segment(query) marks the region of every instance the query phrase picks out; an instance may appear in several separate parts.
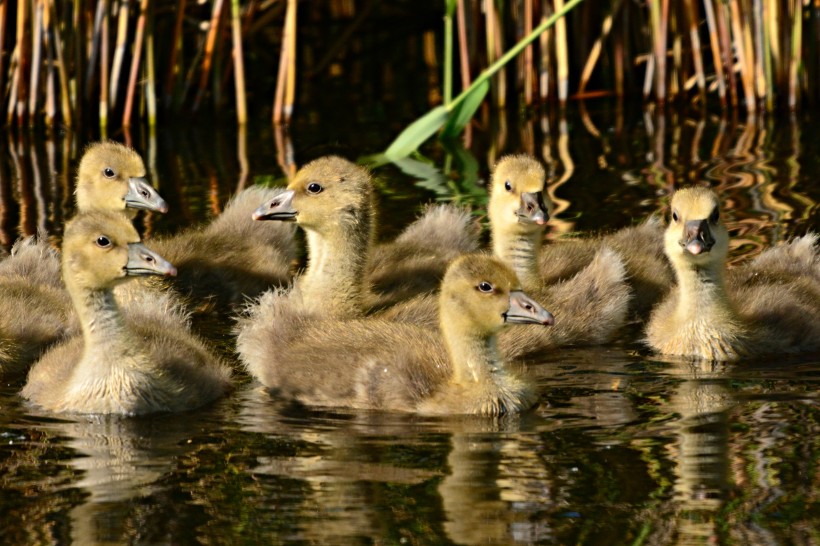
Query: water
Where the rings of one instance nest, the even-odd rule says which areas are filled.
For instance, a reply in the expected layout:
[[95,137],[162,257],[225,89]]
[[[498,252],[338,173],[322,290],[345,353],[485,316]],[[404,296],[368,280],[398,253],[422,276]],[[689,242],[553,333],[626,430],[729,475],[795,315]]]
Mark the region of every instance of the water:
[[[240,377],[235,393],[206,408],[186,413],[135,418],[54,416],[41,414],[20,402],[17,383],[5,382],[0,390],[0,542],[11,544],[120,544],[254,543],[335,544],[811,544],[820,542],[817,487],[820,476],[819,354],[722,364],[695,364],[652,356],[639,342],[641,331],[635,327],[610,346],[552,352],[530,366],[542,393],[539,407],[529,414],[501,419],[433,418],[336,410],[307,410],[271,398],[246,377]],[[395,165],[377,169],[383,238],[390,238],[417,214],[421,203],[440,198],[473,203],[479,216],[489,166],[505,153],[530,152],[548,162],[551,189],[559,209],[550,236],[623,227],[663,209],[673,186],[710,179],[725,200],[734,264],[743,262],[770,244],[818,228],[820,148],[811,114],[736,121],[692,112],[622,112],[601,103],[566,113],[481,120],[468,148],[431,146],[404,170],[427,169],[427,178],[418,184]],[[343,137],[342,125],[307,119],[286,135],[274,135],[269,127],[251,127],[244,137],[227,126],[136,135],[133,143],[147,158],[153,179],[172,207],[169,216],[142,216],[139,225],[144,234],[169,233],[213,217],[239,185],[284,182],[288,151],[298,164],[332,151],[352,158],[375,152],[392,134],[382,127]],[[8,151],[0,165],[0,240],[6,247],[19,235],[46,229],[58,241],[63,220],[72,214],[71,177],[83,139],[72,137],[20,139],[7,135],[0,146]],[[220,345],[230,359],[231,340],[226,335]]]

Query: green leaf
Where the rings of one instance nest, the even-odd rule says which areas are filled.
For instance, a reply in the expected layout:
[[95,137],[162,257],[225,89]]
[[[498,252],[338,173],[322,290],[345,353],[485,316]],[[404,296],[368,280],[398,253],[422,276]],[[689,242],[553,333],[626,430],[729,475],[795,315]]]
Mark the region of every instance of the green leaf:
[[469,91],[468,95],[454,108],[445,125],[440,136],[441,139],[452,139],[457,137],[462,132],[473,116],[483,101],[490,87],[489,80],[485,80]]
[[455,12],[457,5],[457,0],[446,0],[445,5],[445,13],[447,17],[452,17]]
[[416,185],[434,192],[441,196],[450,194],[447,188],[447,177],[432,163],[409,157],[405,157],[392,161],[397,166],[405,173],[409,175],[417,180]]
[[436,107],[426,114],[409,125],[391,144],[383,154],[391,161],[405,157],[414,151],[444,125],[449,116],[449,112],[446,106],[441,105]]

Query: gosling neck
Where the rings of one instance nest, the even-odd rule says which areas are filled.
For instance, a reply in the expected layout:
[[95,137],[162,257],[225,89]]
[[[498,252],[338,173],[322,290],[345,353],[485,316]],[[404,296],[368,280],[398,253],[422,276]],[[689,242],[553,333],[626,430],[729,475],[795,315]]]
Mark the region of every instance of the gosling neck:
[[309,303],[321,305],[325,311],[330,310],[331,315],[348,317],[363,315],[365,288],[364,274],[367,261],[370,242],[369,233],[351,232],[340,226],[333,230],[325,233],[307,229],[308,264],[306,271],[298,281],[298,286],[304,300]]
[[524,230],[520,229],[513,230],[493,229],[492,240],[494,254],[513,269],[525,289],[531,289],[542,285],[539,268],[539,258],[543,237],[543,229]]
[[453,373],[452,381],[459,384],[492,382],[493,378],[504,372],[503,360],[497,345],[497,338],[495,334],[480,333],[465,325],[459,313],[448,311],[444,305],[440,307],[440,326],[452,365]]
[[66,280],[72,300],[79,317],[84,340],[84,354],[107,354],[128,353],[130,344],[127,327],[123,319],[111,289],[91,289],[79,287]]
[[727,296],[725,284],[723,263],[719,261],[705,266],[695,267],[690,264],[683,265],[679,264],[675,267],[679,290],[678,307],[677,311],[679,319],[687,319],[695,317],[700,318],[714,316],[732,316],[736,314]]

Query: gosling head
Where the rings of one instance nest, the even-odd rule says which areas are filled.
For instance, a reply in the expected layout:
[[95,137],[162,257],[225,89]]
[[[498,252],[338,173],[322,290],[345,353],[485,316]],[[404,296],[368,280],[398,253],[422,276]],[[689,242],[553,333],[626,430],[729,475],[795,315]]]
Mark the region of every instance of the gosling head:
[[312,161],[299,170],[288,186],[287,190],[259,207],[253,214],[254,220],[268,220],[295,221],[303,228],[322,232],[337,226],[360,223],[366,220],[369,225],[373,212],[371,179],[367,170],[351,162],[336,156],[328,156]]
[[167,204],[152,186],[145,179],[146,171],[143,161],[139,154],[127,146],[111,141],[93,143],[85,150],[78,169],[76,192],[77,207],[81,211],[98,209],[120,211],[129,208],[156,211],[164,213],[168,210]]
[[448,321],[460,321],[472,331],[483,336],[493,335],[508,324],[529,324],[554,325],[554,317],[540,305],[526,295],[523,291],[514,271],[498,259],[487,255],[462,255],[449,266],[442,282],[441,297],[442,315]]
[[109,211],[91,211],[81,213],[66,224],[62,247],[64,276],[67,282],[85,289],[94,290],[109,289],[130,276],[157,275],[176,275],[176,269],[163,258],[140,243],[140,237],[129,220],[123,214]]
[[513,155],[502,158],[496,166],[492,177],[489,207],[489,216],[494,230],[502,230],[520,233],[529,233],[542,230],[550,218],[549,207],[551,202],[545,191],[545,170],[538,161],[528,155]]
[[676,191],[672,198],[670,220],[665,235],[665,250],[669,258],[676,266],[700,269],[723,263],[728,252],[728,232],[721,222],[719,201],[715,193],[710,189],[703,187],[688,187]]

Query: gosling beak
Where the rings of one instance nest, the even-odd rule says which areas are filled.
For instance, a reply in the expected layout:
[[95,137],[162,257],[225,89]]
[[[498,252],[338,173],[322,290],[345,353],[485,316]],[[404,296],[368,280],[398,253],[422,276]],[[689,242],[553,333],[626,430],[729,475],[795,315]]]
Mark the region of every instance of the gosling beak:
[[516,212],[520,222],[525,223],[532,223],[545,226],[550,217],[546,206],[544,202],[542,192],[521,193],[521,206]]
[[163,275],[176,276],[177,272],[176,268],[157,253],[147,248],[141,243],[128,243],[128,261],[124,269],[127,276]]
[[715,243],[715,240],[709,228],[708,220],[697,220],[687,221],[685,225],[685,239],[680,241],[682,247],[691,254],[696,256],[704,252],[709,252]]
[[504,315],[504,321],[508,324],[539,324],[549,326],[554,324],[554,316],[533,300],[522,291],[512,291],[510,294],[510,306],[508,310]]
[[133,177],[129,179],[128,186],[129,190],[125,197],[126,206],[131,208],[144,210],[157,211],[165,214],[168,210],[167,203],[149,183],[142,177]]
[[294,190],[286,190],[262,205],[253,213],[252,218],[255,220],[268,220],[291,221],[295,221],[297,212],[292,206],[292,202],[294,195]]

